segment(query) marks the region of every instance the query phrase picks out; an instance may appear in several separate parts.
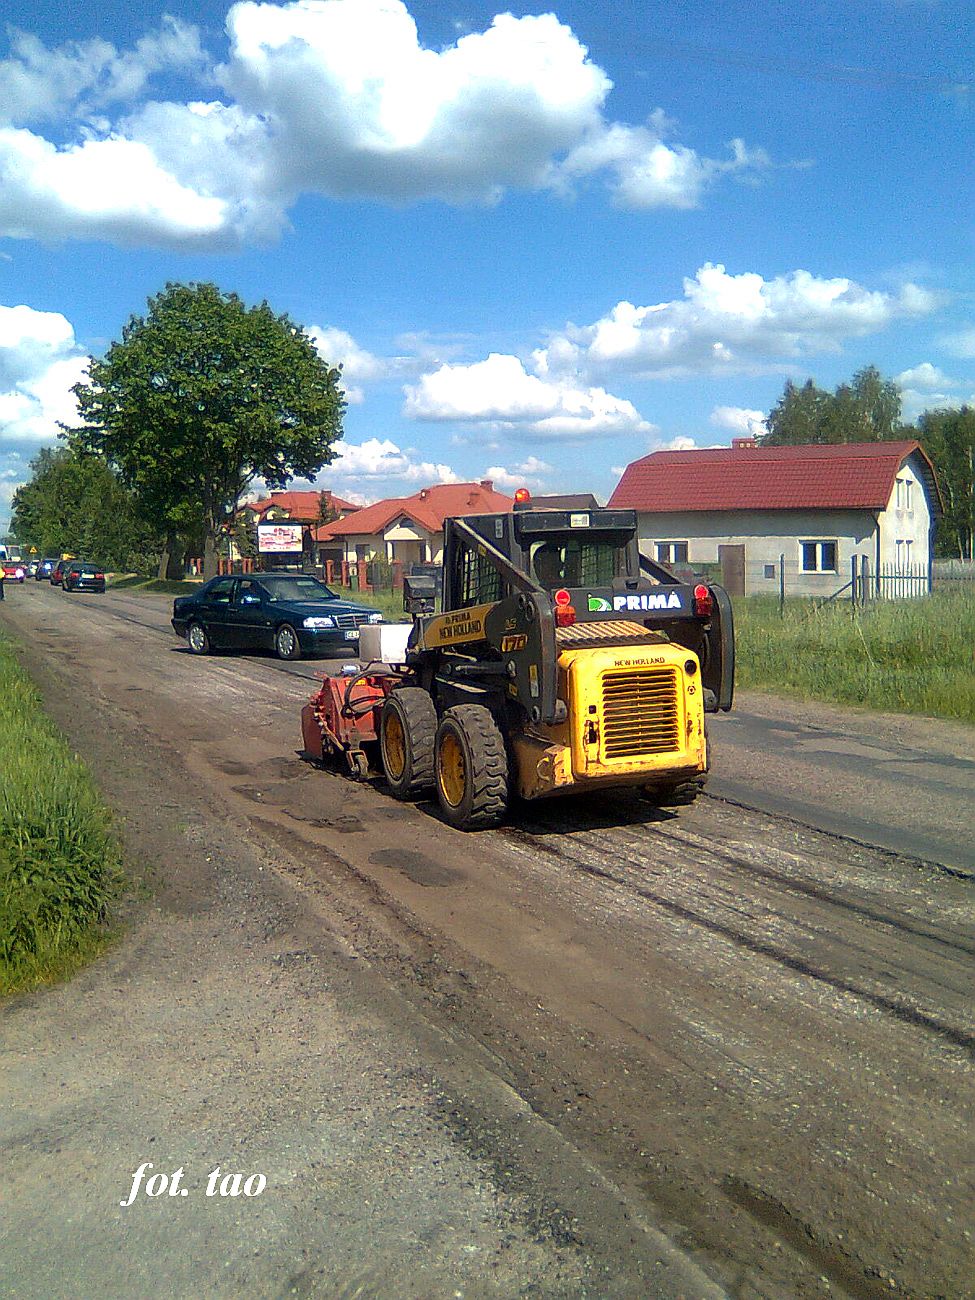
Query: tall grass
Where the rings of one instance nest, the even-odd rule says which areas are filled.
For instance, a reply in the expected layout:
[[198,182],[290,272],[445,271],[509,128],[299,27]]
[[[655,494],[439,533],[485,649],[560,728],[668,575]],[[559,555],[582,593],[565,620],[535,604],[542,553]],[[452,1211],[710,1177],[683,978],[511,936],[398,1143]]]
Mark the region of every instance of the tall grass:
[[105,944],[108,910],[121,882],[120,850],[110,826],[110,815],[98,797],[86,768],[43,712],[35,688],[14,659],[9,644],[0,636],[0,925],[0,995],[66,975]]
[[924,599],[873,603],[853,614],[848,601],[819,607],[810,602],[787,602],[783,618],[773,597],[754,597],[735,602],[738,684],[897,712],[917,713],[975,723],[975,585],[956,584],[959,589],[940,588]]

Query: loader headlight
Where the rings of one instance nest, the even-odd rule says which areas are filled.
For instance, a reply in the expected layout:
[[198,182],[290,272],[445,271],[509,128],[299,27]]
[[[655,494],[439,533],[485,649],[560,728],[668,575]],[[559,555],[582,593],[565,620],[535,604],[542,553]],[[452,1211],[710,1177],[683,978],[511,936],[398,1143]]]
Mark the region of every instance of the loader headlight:
[[314,616],[303,619],[303,626],[308,629],[319,629],[334,628],[336,625],[334,618],[329,616]]
[[376,613],[369,616],[367,621],[371,624],[377,624],[383,622],[384,617],[382,613]]

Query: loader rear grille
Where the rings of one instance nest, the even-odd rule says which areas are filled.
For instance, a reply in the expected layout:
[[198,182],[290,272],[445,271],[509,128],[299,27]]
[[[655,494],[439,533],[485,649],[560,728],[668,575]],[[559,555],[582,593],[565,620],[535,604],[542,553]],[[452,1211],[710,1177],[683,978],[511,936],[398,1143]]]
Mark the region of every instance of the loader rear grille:
[[602,679],[603,729],[603,755],[605,760],[678,751],[681,747],[676,670],[672,667],[638,671],[612,671],[604,673]]

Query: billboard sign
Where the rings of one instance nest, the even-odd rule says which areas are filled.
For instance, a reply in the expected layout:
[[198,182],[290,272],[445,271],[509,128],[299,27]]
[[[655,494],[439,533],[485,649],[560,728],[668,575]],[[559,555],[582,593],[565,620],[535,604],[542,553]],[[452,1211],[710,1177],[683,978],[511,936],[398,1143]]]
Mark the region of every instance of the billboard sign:
[[260,523],[257,529],[259,554],[266,555],[301,554],[303,547],[303,526],[299,523]]

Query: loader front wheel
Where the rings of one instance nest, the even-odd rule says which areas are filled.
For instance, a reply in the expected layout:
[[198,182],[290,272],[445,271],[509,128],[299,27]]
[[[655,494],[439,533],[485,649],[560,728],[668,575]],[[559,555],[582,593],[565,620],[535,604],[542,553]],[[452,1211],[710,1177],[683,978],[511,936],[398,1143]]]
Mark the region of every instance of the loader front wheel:
[[434,745],[437,727],[437,716],[431,697],[426,691],[416,687],[403,687],[388,696],[383,706],[380,723],[380,746],[387,782],[394,797],[403,800],[408,800],[431,789],[435,783]]
[[675,782],[655,787],[647,787],[644,792],[648,800],[659,807],[673,807],[688,806],[694,803],[698,797],[703,791],[706,779],[704,775],[681,782]]
[[463,830],[477,830],[497,825],[504,818],[509,798],[508,760],[503,738],[489,710],[481,705],[465,704],[448,709],[441,719],[436,735],[436,784],[439,803],[445,818],[451,825]]

